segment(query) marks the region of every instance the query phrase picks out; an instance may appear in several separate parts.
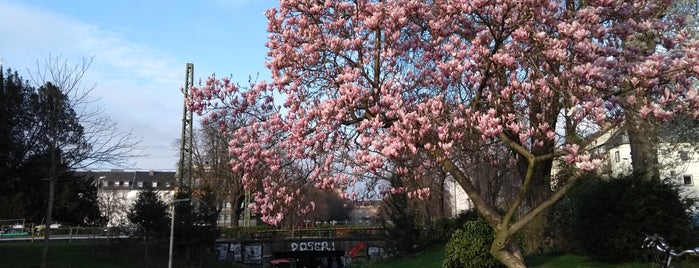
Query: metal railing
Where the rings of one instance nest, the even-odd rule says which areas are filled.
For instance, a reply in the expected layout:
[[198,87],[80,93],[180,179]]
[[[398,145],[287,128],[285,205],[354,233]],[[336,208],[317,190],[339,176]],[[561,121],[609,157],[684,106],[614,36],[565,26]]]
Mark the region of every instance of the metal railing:
[[[266,241],[275,240],[315,238],[358,239],[371,239],[380,238],[384,231],[384,227],[374,226],[339,226],[335,227],[318,227],[287,229],[279,229],[252,227],[222,228],[220,240],[245,240]],[[50,238],[53,240],[65,240],[69,241],[78,240],[96,239],[125,238],[131,237],[133,234],[131,229],[123,227],[94,227],[69,226],[65,227],[53,228],[48,229],[51,233]],[[32,241],[42,238],[46,229],[44,226],[29,226],[22,232],[17,232],[8,235],[0,236],[0,242],[15,241]]]
[[226,240],[281,240],[288,239],[311,238],[336,238],[340,239],[347,238],[376,238],[380,237],[384,230],[382,227],[370,226],[363,226],[359,227],[351,226],[342,226],[340,227],[301,228],[299,229],[270,229],[232,228],[222,230],[222,234],[221,239]]
[[[49,228],[50,236],[50,240],[62,240],[71,242],[75,240],[103,239],[128,237],[129,235],[124,232],[122,228],[110,227],[93,227],[71,226],[66,227]],[[7,233],[0,236],[0,242],[17,241],[27,241],[32,242],[35,240],[40,240],[44,235],[44,233],[47,229],[43,226],[32,226],[30,227],[24,228],[22,232]]]

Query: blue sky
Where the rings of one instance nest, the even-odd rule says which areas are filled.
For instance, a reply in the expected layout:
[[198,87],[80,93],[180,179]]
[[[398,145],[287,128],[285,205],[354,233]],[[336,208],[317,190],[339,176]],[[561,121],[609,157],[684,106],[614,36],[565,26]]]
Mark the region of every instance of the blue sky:
[[178,148],[174,144],[181,134],[182,96],[179,90],[184,84],[185,65],[189,62],[194,63],[195,83],[215,72],[217,76],[234,74],[234,81],[245,82],[250,75],[265,78],[269,75],[264,66],[267,21],[262,12],[276,5],[276,1],[232,0],[201,0],[179,1],[152,0],[96,1],[92,0],[42,1],[27,0],[23,1],[0,0],[0,55],[4,68],[17,69],[24,78],[28,78],[27,68],[35,70],[37,61],[42,62],[50,57],[60,56],[74,63],[79,63],[83,57],[95,57],[83,83],[86,88],[94,86],[92,95],[108,116],[119,125],[120,130],[132,130],[135,136],[142,138],[142,145],[149,156],[135,159],[127,169],[158,170],[174,170],[178,159]]

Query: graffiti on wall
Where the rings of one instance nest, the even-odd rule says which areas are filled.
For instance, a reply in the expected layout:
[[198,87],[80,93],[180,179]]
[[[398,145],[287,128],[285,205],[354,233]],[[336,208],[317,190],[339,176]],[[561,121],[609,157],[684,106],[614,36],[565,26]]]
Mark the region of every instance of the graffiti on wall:
[[260,244],[256,244],[254,245],[245,245],[244,248],[244,252],[245,257],[244,259],[244,263],[248,263],[261,264],[262,262],[263,250],[263,246]]
[[359,242],[346,252],[351,257],[356,257],[359,253],[361,251],[365,248],[365,246],[364,242]]
[[232,243],[234,244],[230,244],[229,256],[230,255],[232,254],[233,258],[233,261],[238,262],[242,261],[242,247],[240,243]]
[[370,260],[371,259],[372,260],[381,257],[385,257],[385,255],[384,248],[377,246],[369,246],[367,249],[367,254]]
[[335,251],[335,242],[321,241],[311,241],[307,242],[294,242],[290,243],[290,247],[291,251]]
[[229,244],[225,243],[219,243],[214,245],[213,250],[216,254],[216,257],[217,261],[221,262],[225,262],[227,260],[227,256]]

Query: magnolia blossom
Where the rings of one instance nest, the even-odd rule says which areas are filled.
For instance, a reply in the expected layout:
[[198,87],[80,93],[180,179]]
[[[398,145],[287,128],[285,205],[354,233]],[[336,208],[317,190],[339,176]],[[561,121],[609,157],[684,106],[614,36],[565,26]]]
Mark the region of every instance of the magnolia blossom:
[[[657,16],[671,1],[644,0],[627,1],[613,0],[576,2],[572,10],[561,1],[549,0],[498,1],[492,0],[460,1],[327,1],[281,0],[278,7],[267,11],[269,37],[266,67],[270,70],[271,80],[242,86],[235,84],[232,78],[211,76],[202,87],[194,87],[187,98],[187,108],[232,132],[230,146],[233,170],[242,174],[246,189],[255,191],[256,208],[267,221],[278,223],[285,211],[305,212],[313,207],[298,189],[310,186],[343,192],[354,183],[390,169],[413,183],[418,171],[441,165],[466,173],[471,161],[461,153],[465,150],[499,144],[516,150],[518,157],[533,155],[547,160],[556,157],[581,171],[593,171],[602,162],[587,153],[578,139],[570,139],[586,124],[615,124],[623,120],[626,113],[638,112],[648,120],[666,120],[680,113],[699,117],[699,97],[694,82],[699,74],[699,43],[672,14]],[[419,200],[428,199],[430,191],[415,182],[404,191]],[[659,43],[649,48],[647,42],[637,42],[641,36],[655,36]],[[400,166],[414,159],[427,159],[408,169]],[[477,191],[468,193],[477,200]]]
[[600,159],[593,159],[588,155],[583,155],[578,158],[578,160],[575,164],[576,167],[582,171],[590,171],[595,170],[602,164],[602,160]]

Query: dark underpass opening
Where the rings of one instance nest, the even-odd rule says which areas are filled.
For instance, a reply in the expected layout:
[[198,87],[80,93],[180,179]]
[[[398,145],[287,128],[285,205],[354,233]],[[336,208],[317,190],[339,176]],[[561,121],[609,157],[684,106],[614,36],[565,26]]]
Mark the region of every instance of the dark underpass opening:
[[285,265],[280,263],[277,267],[281,268],[284,267],[307,268],[340,268],[345,267],[345,251],[291,251],[287,252],[277,252],[273,253],[274,259],[285,259],[291,261]]

